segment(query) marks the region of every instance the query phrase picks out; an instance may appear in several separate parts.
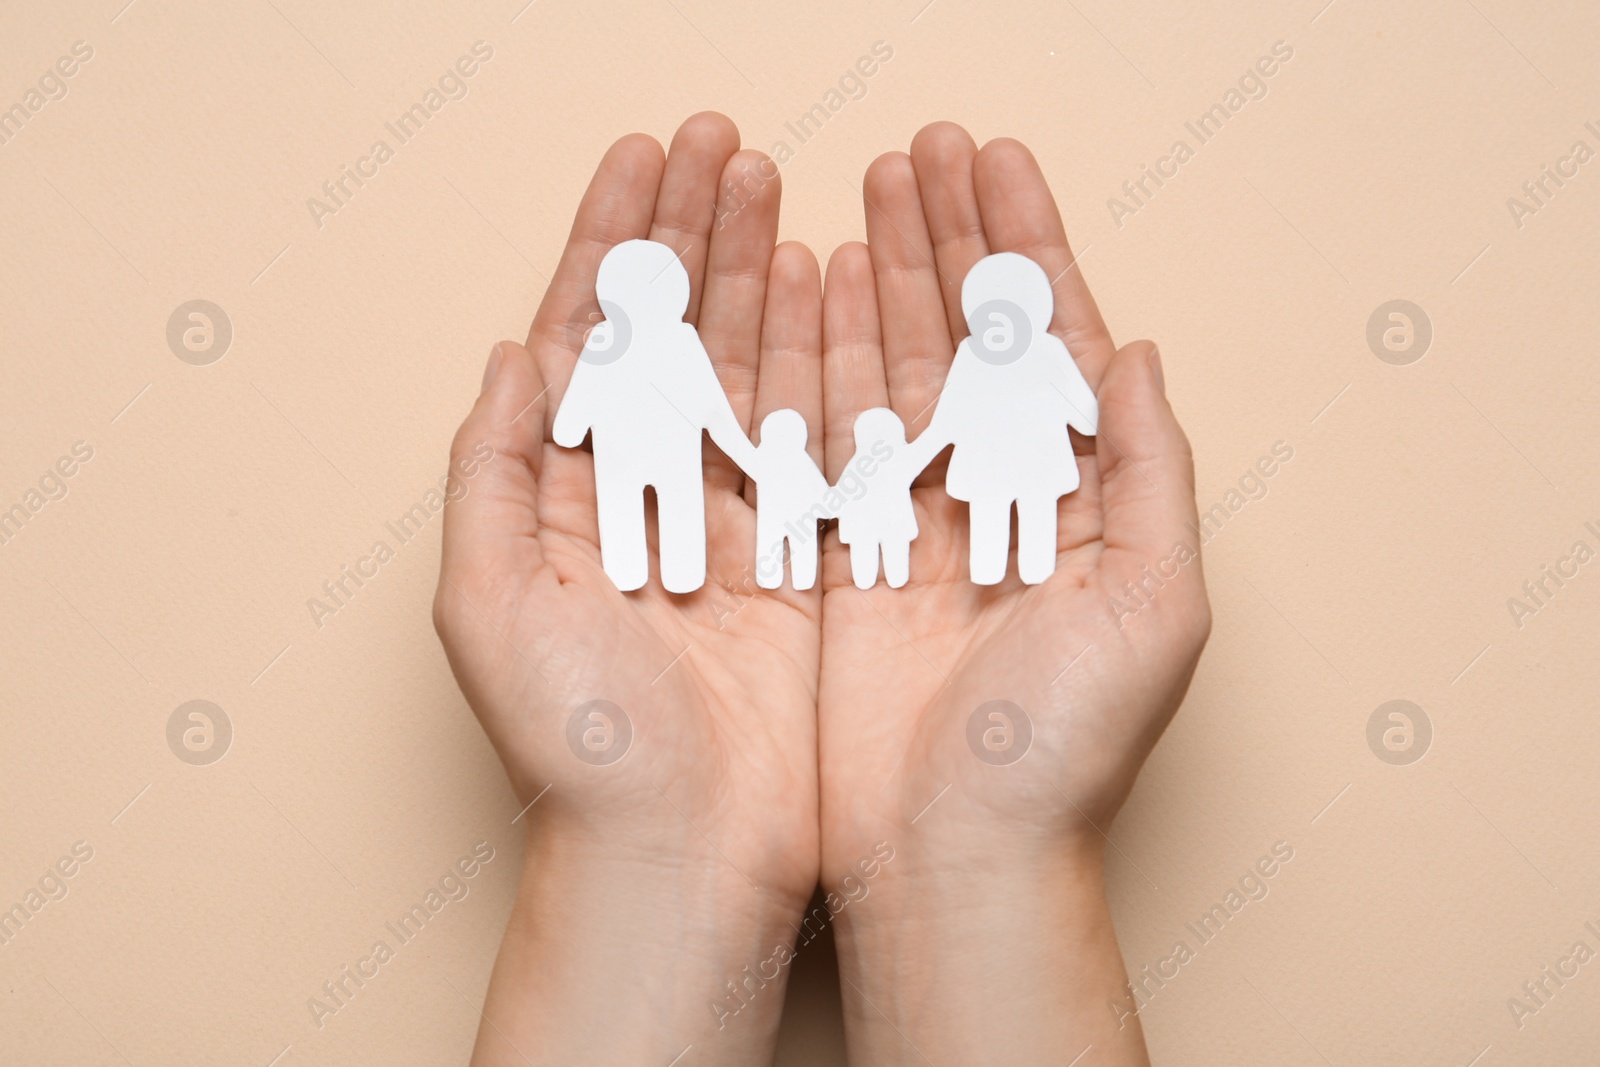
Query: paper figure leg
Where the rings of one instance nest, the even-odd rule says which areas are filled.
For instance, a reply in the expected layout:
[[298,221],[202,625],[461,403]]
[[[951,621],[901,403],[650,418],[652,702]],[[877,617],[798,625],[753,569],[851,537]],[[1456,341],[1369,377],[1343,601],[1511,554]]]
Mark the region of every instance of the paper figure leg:
[[901,588],[908,582],[910,546],[908,542],[885,542],[882,547],[884,573],[888,585],[892,588]]
[[701,473],[697,466],[691,478],[657,488],[657,506],[662,584],[671,593],[688,593],[700,588],[704,583],[706,571],[706,542],[705,509]]
[[999,499],[974,499],[969,506],[970,546],[970,568],[972,582],[979,585],[997,585],[1004,579],[1007,568],[1010,543],[1010,502]]
[[762,515],[758,505],[756,546],[757,550],[756,581],[759,587],[768,590],[780,588],[783,582],[784,566],[784,540],[787,534],[781,523]]
[[790,565],[793,587],[797,590],[808,590],[815,585],[818,566],[818,538],[814,536],[806,539],[789,538],[788,543]]
[[1056,566],[1057,530],[1057,500],[1048,496],[1037,499],[1022,499],[1017,502],[1018,525],[1018,571],[1023,582],[1030,585],[1042,583],[1053,574]]
[[850,548],[851,568],[855,586],[861,590],[871,589],[876,582],[878,575],[879,547],[876,541],[861,540],[851,543]]
[[647,583],[649,570],[645,522],[644,486],[635,484],[623,484],[614,479],[597,479],[597,510],[603,568],[619,590],[629,591],[641,588]]

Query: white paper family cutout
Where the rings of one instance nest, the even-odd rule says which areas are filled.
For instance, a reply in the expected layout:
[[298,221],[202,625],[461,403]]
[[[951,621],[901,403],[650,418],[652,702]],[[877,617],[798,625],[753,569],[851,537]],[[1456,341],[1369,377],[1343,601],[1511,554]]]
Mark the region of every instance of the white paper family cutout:
[[552,433],[557,444],[575,448],[592,437],[602,565],[619,590],[638,590],[648,582],[645,487],[656,489],[661,582],[669,592],[688,593],[703,586],[707,564],[701,438],[704,432],[757,486],[757,583],[765,589],[781,587],[786,557],[794,589],[810,589],[817,579],[820,521],[837,518],[840,542],[849,545],[855,586],[870,589],[881,570],[891,588],[906,585],[917,524],[910,493],[913,481],[940,452],[953,445],[945,491],[970,505],[970,578],[979,585],[999,584],[1007,571],[1012,506],[1018,517],[1018,572],[1024,584],[1039,584],[1056,569],[1057,501],[1080,484],[1068,427],[1090,436],[1097,432],[1097,402],[1064,344],[1050,333],[1054,295],[1044,269],[1019,253],[998,253],[978,261],[963,280],[962,305],[970,333],[958,348],[927,430],[908,443],[900,417],[885,407],[865,410],[854,423],[855,453],[831,486],[807,453],[807,427],[799,411],[781,408],[762,419],[757,447],[746,437],[694,327],[683,321],[691,283],[677,255],[662,243],[634,239],[613,247],[601,262],[595,290],[604,318],[590,332],[557,413]]

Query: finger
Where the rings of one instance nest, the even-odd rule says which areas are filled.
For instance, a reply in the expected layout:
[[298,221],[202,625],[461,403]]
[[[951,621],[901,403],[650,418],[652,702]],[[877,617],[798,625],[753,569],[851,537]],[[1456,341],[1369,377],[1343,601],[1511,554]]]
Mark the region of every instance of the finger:
[[1114,353],[1114,345],[1070,247],[1059,211],[1040,167],[1031,152],[1017,140],[1006,138],[989,141],[978,154],[973,169],[978,203],[991,251],[1017,252],[1037,262],[1051,280],[1055,301],[1051,332],[1063,340],[1091,387],[1095,387]]
[[1097,438],[1105,550],[1101,562],[1110,588],[1119,589],[1125,581],[1139,582],[1147,566],[1167,583],[1155,601],[1174,605],[1204,603],[1204,588],[1198,564],[1194,470],[1190,446],[1165,396],[1159,355],[1153,343],[1140,340],[1115,353],[1105,371],[1099,393],[1099,434]]
[[[769,271],[777,236],[781,183],[776,165],[763,153],[748,149],[732,155],[723,171],[717,217],[710,239],[703,299],[698,330],[736,417],[748,434],[756,391],[762,320]],[[718,452],[707,450],[707,482],[736,489],[743,483],[739,468]]]
[[668,245],[678,254],[690,280],[690,298],[684,320],[696,323],[702,295],[709,239],[715,218],[721,176],[730,157],[739,149],[739,132],[731,119],[710,110],[690,117],[677,129],[668,152],[648,239]]
[[453,439],[445,495],[441,581],[450,583],[476,604],[489,594],[488,586],[538,570],[542,561],[537,535],[540,528],[537,489],[544,444],[543,429],[548,393],[536,360],[524,346],[506,340],[495,347],[486,368],[484,388]]
[[888,153],[877,158],[868,169],[864,181],[866,228],[880,312],[889,404],[906,425],[908,438],[914,438],[925,426],[945,381],[954,351],[945,311],[934,251],[911,157],[904,153]]
[[[816,257],[800,242],[784,242],[774,250],[762,326],[759,369],[752,424],[756,428],[770,412],[789,407],[803,415],[807,426],[807,451],[820,468],[823,463],[822,358],[822,282]],[[746,487],[747,498],[754,504],[754,485]]]
[[912,140],[911,155],[933,247],[951,338],[957,342],[969,333],[961,307],[961,283],[972,266],[990,252],[974,187],[973,168],[978,146],[963,128],[947,121],[926,125]]
[[601,259],[616,244],[648,235],[664,165],[663,150],[655,140],[643,134],[630,134],[613,144],[601,161],[581,201],[564,251],[530,329],[527,343],[550,390],[546,412],[555,411],[583,344],[586,327],[592,324],[584,309],[596,309],[595,281]]
[[835,482],[854,452],[854,425],[857,414],[869,408],[887,406],[888,400],[878,308],[870,254],[865,244],[855,241],[840,246],[829,260],[823,298],[823,419],[825,472],[830,483]]

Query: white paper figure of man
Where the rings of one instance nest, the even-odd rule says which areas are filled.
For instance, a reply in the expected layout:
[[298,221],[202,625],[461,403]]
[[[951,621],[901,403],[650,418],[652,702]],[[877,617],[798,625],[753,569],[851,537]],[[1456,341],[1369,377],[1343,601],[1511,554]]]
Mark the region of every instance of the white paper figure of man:
[[[911,495],[911,485],[937,452],[923,434],[914,445],[907,446],[903,422],[888,408],[873,408],[859,413],[854,424],[855,452],[845,470],[861,475],[862,491],[853,495],[847,492],[837,518],[840,543],[849,545],[853,582],[859,589],[869,589],[877,582],[880,554],[886,583],[893,588],[903,587],[908,580],[910,545],[919,532]],[[842,476],[838,489],[844,490],[847,483]]]
[[669,592],[688,593],[703,586],[706,569],[706,536],[702,460],[703,430],[741,469],[751,469],[753,448],[733,412],[695,328],[683,320],[690,293],[689,277],[672,249],[655,241],[631,240],[614,246],[601,261],[595,289],[604,319],[591,330],[564,395],[553,426],[554,442],[565,447],[580,447],[586,435],[592,435],[602,567],[620,590],[640,589],[648,580],[644,490],[649,485],[656,492],[661,581]]
[[929,426],[913,445],[936,453],[949,443],[955,445],[945,481],[949,496],[969,503],[971,580],[979,585],[1001,583],[1008,567],[1011,505],[1016,505],[1018,532],[1018,570],[1023,583],[1038,584],[1055,572],[1058,498],[1078,488],[1080,478],[1067,427],[1089,436],[1096,433],[1098,410],[1095,398],[1063,342],[1047,332],[1053,316],[1053,291],[1041,266],[1017,253],[998,253],[978,261],[963,280],[962,305],[971,334],[959,346]]
[[760,441],[745,472],[757,486],[757,583],[761,588],[776,589],[782,585],[784,553],[786,543],[793,586],[796,590],[809,590],[815,583],[818,566],[819,542],[817,523],[833,516],[824,501],[830,486],[806,450],[808,434],[803,416],[794,409],[779,409],[764,417],[760,430]]

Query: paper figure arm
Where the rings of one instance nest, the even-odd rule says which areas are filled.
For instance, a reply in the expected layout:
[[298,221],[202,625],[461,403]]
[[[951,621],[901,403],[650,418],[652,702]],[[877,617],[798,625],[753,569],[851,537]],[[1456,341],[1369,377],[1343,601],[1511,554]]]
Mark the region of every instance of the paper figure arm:
[[717,376],[708,354],[693,327],[685,324],[690,349],[685,362],[691,369],[693,380],[690,385],[700,420],[716,445],[748,476],[754,477],[753,473],[757,468],[755,449],[739,422]]
[[1067,424],[1088,437],[1097,433],[1098,405],[1095,397],[1064,343],[1052,336],[1058,350],[1057,357],[1050,360],[1050,384],[1067,402],[1069,410]]
[[828,506],[827,497],[834,489],[813,461],[807,456],[805,478],[813,502],[819,510],[819,518],[824,520],[839,518],[836,510]]
[[950,399],[958,395],[962,383],[957,381],[958,369],[971,355],[962,351],[970,343],[964,339],[959,347],[936,404],[927,429],[907,443],[907,459],[919,473],[944,449],[955,442],[959,415],[956,410],[960,400]]
[[918,475],[922,472],[943,449],[952,443],[953,439],[947,431],[948,427],[939,425],[936,411],[935,418],[924,432],[905,446],[905,457],[908,464]]
[[580,360],[575,366],[559,407],[552,428],[552,439],[560,446],[571,448],[580,446],[591,428],[594,420],[593,404],[597,398],[593,387],[591,366]]

